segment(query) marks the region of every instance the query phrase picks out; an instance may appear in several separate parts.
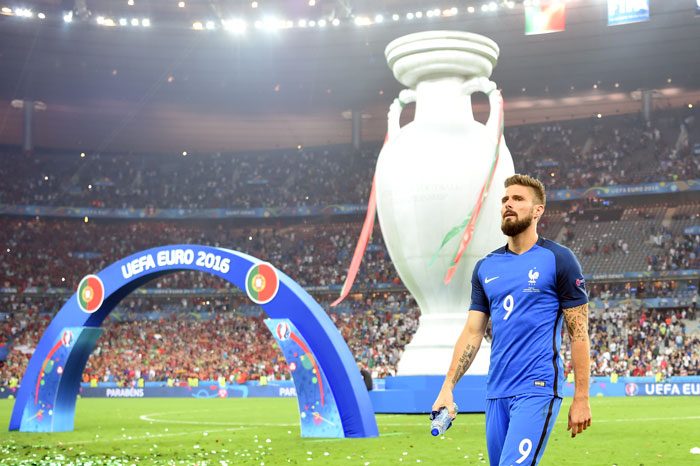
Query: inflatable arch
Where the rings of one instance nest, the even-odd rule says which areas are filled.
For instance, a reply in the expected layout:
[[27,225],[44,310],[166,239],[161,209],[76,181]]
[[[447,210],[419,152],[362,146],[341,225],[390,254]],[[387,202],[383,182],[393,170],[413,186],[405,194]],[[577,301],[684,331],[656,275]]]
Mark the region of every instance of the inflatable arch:
[[[82,279],[76,293],[69,299],[50,323],[39,343],[23,376],[8,429],[29,432],[73,431],[76,400],[84,368],[102,330],[100,325],[119,302],[137,288],[160,276],[183,270],[201,271],[215,275],[246,291],[251,300],[259,304],[270,318],[266,322],[287,358],[297,391],[300,412],[302,436],[321,437],[377,437],[378,431],[370,399],[352,354],[334,324],[318,303],[294,281],[271,265],[253,257],[228,249],[196,245],[174,245],[145,250],[116,262],[95,275],[89,275]],[[289,358],[299,358],[293,365]]]

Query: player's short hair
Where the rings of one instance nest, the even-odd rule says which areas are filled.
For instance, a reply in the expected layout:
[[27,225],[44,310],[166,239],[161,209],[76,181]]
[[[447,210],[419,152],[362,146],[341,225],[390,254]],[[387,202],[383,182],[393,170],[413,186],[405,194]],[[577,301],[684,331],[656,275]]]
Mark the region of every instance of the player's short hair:
[[517,185],[530,187],[535,195],[535,200],[537,204],[546,205],[546,195],[545,188],[542,182],[535,178],[528,175],[520,174],[516,174],[506,179],[504,185],[506,188],[512,185]]

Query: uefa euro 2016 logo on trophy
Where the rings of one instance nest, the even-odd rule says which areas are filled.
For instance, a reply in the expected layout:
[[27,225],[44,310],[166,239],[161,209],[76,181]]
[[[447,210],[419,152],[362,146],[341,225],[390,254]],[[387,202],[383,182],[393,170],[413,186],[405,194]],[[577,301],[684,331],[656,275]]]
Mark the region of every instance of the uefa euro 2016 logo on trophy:
[[[398,81],[407,87],[394,102],[389,110],[387,139],[378,160],[367,218],[343,292],[347,293],[363,250],[360,244],[367,242],[373,219],[375,202],[385,243],[400,277],[421,308],[420,325],[410,344],[406,348],[398,367],[398,375],[445,374],[451,359],[453,345],[464,325],[471,292],[471,274],[477,261],[487,253],[503,245],[505,240],[500,229],[500,200],[504,193],[503,181],[514,173],[513,161],[503,138],[503,101],[495,83],[489,80],[499,54],[498,45],[488,37],[459,31],[428,31],[405,36],[390,42],[385,52],[388,63]],[[471,94],[481,91],[489,96],[490,114],[486,125],[475,120],[472,113]],[[484,374],[488,371],[490,345],[485,341],[469,373]],[[403,107],[412,101],[416,103],[414,120],[401,128],[398,121]]]

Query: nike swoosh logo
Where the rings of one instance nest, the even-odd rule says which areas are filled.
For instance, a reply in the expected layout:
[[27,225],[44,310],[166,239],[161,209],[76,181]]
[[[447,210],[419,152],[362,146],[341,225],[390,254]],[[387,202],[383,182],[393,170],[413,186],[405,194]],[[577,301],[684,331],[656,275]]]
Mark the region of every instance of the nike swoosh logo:
[[495,276],[497,277],[485,278],[484,283],[485,281],[485,284],[491,283],[490,282],[499,278],[499,276]]

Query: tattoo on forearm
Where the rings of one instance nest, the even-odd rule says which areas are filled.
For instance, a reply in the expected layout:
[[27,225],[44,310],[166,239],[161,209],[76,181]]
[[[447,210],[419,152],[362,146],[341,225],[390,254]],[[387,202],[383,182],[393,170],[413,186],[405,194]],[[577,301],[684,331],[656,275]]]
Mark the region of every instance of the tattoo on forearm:
[[467,345],[467,346],[462,354],[459,359],[457,367],[452,379],[452,382],[455,386],[457,383],[466,372],[476,356],[477,348],[472,345]]
[[567,326],[570,336],[572,342],[581,341],[588,341],[589,337],[588,330],[588,303],[579,306],[563,310]]

